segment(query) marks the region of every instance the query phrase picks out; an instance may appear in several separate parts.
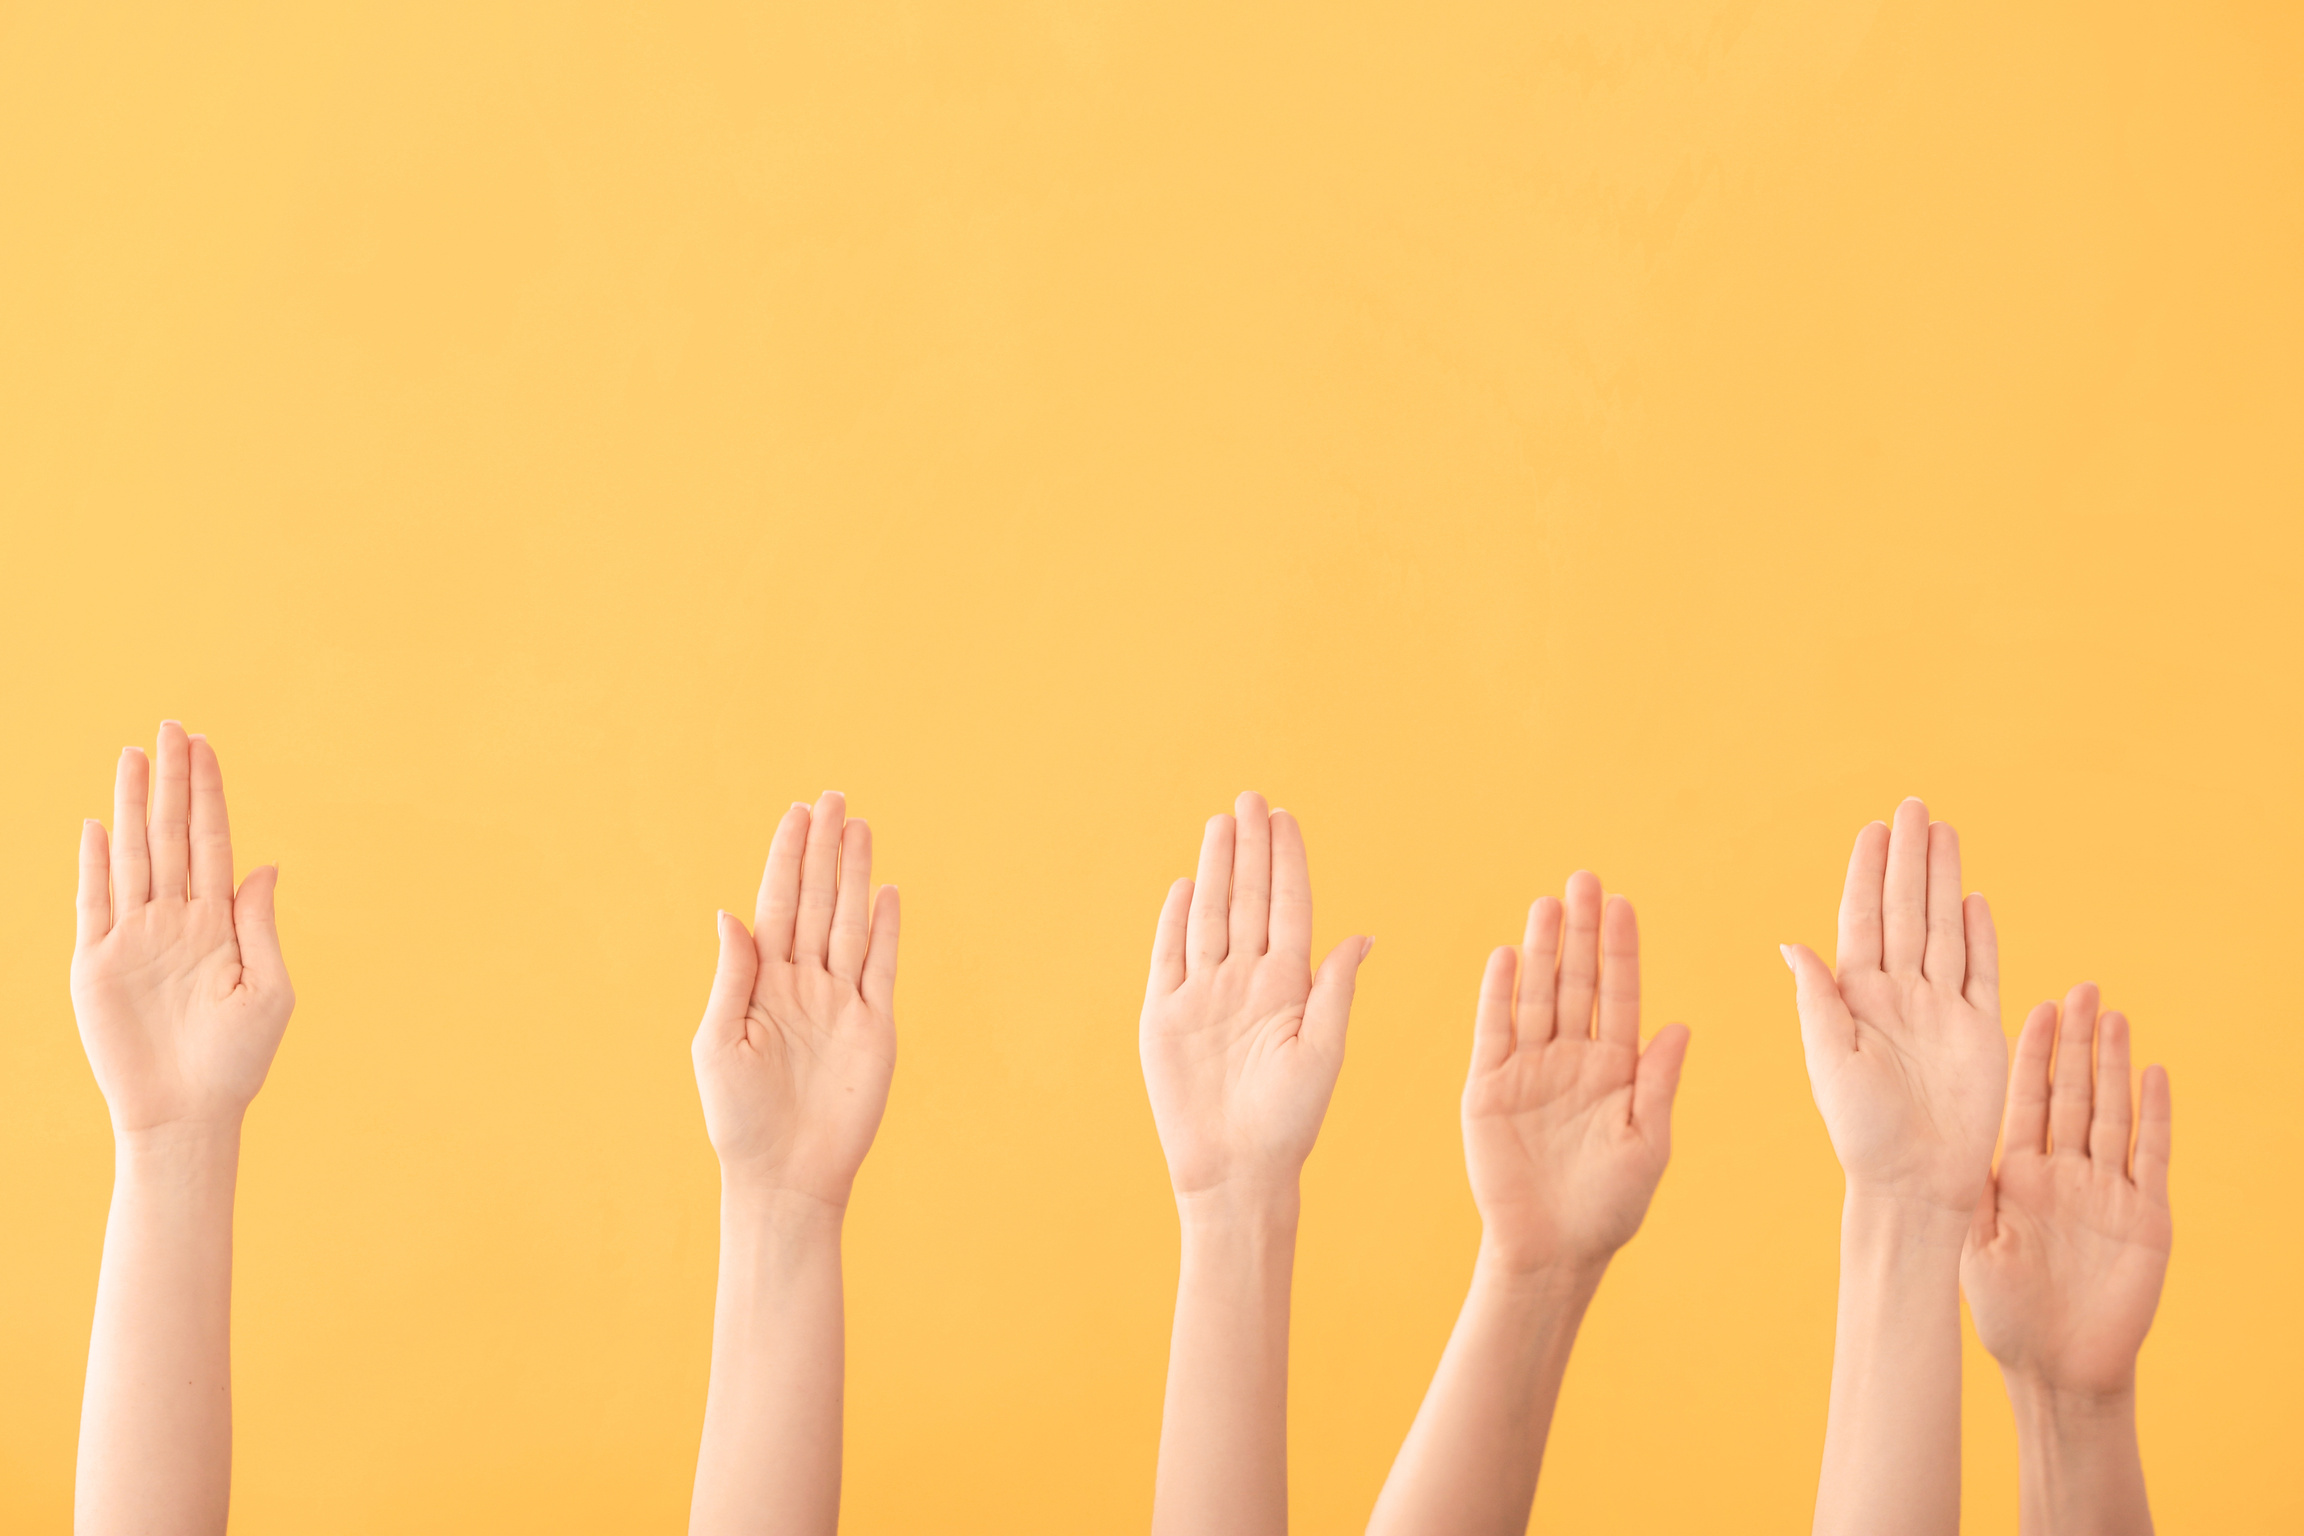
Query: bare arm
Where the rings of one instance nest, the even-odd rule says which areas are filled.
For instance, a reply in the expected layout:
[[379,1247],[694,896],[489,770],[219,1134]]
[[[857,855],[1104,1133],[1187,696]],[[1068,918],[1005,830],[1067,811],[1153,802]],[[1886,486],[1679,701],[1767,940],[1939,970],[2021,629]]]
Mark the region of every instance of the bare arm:
[[711,997],[692,1049],[710,1137],[722,1165],[721,1254],[710,1381],[691,1512],[692,1536],[830,1536],[837,1526],[842,1456],[844,1333],[840,1236],[852,1183],[880,1123],[892,1075],[898,907],[893,887],[870,899],[871,839],[865,823],[847,820],[840,795],[790,809],[774,836],[751,934],[728,913],[719,915],[721,955]]
[[1312,1149],[1341,1065],[1353,983],[1367,941],[1349,938],[1332,949],[1316,978],[1310,971],[1311,897],[1303,840],[1293,818],[1246,793],[1233,816],[1214,817],[1206,829],[1197,879],[1176,881],[1161,915],[1140,1031],[1140,1056],[1182,1223],[1183,1250],[1153,1511],[1155,1536],[1277,1536],[1286,1529],[1286,1386],[1289,1301],[1302,1165]]
[[2136,1430],[2136,1359],[2152,1322],[2173,1242],[2168,1187],[2171,1105],[2167,1074],[2155,1066],[2142,1076],[2139,1113],[2132,1118],[2128,1021],[2116,1011],[2099,1014],[2096,988],[2084,983],[2069,994],[2062,1010],[2044,1002],[2026,1019],[2011,1075],[2000,1165],[1968,1233],[1960,1274],[1980,1336],[2000,1365],[2019,1429],[2020,1527],[2026,1536],[2147,1536],[2152,1527]]
[[1603,905],[1598,879],[1581,872],[1568,883],[1566,902],[1542,899],[1531,910],[1523,947],[1493,952],[1483,981],[1463,1110],[1466,1158],[1485,1230],[1471,1285],[1445,1354],[1370,1519],[1374,1536],[1479,1536],[1526,1531],[1553,1411],[1576,1333],[1613,1253],[1637,1231],[1669,1156],[1669,1113],[1689,1039],[1685,1027],[1672,1026],[1639,1049],[1637,928],[1631,906],[1619,896]]
[[233,1202],[243,1114],[265,1076],[294,1004],[273,925],[274,870],[257,870],[236,892],[220,770],[207,743],[169,722],[160,731],[154,776],[135,749],[124,753],[117,773],[114,835],[94,821],[84,825],[72,995],[83,1041],[110,1110],[116,1141],[116,1173],[90,1346],[76,1477],[75,1529],[83,1535],[223,1532],[230,1488],[230,1308]]
[[1875,822],[1858,835],[1841,904],[1837,973],[1802,945],[1787,945],[1812,1089],[1846,1178],[1840,1294],[1832,1388],[1814,1530],[1827,1536],[1953,1536],[1959,1509],[1959,1372],[1958,1255],[1962,1231],[1988,1181],[1997,1110],[2007,1078],[2007,1048],[1998,1023],[1996,935],[1982,897],[1962,897],[1957,835],[1915,799],[1899,806],[1893,829]]

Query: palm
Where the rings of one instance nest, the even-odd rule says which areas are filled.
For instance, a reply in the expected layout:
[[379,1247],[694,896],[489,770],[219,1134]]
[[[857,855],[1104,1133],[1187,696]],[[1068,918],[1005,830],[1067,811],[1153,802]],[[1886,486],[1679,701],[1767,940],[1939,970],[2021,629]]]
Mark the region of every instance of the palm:
[[1307,860],[1300,830],[1286,811],[1268,812],[1260,795],[1243,794],[1235,816],[1214,817],[1206,828],[1197,878],[1175,882],[1161,914],[1139,1034],[1141,1062],[1159,1136],[1177,1193],[1194,1195],[1238,1180],[1277,1185],[1294,1180],[1313,1146],[1341,1068],[1354,971],[1368,946],[1360,939],[1337,944],[1314,977],[1309,962],[1312,911]]
[[1147,1087],[1177,1189],[1187,1193],[1219,1183],[1229,1169],[1292,1170],[1308,1157],[1340,1070],[1341,1059],[1328,1057],[1304,1035],[1305,1006],[1310,992],[1310,971],[1268,955],[1233,958],[1145,1008],[1140,1050]]
[[1989,1175],[1996,1118],[2007,1075],[2007,1050],[1998,1022],[1996,937],[1982,896],[1962,897],[1958,839],[1949,825],[1929,822],[1924,804],[1909,799],[1898,808],[1894,830],[1876,821],[1858,834],[1840,912],[1839,971],[1829,973],[1805,946],[1785,946],[1798,981],[1798,1006],[1812,1090],[1851,1188],[1967,1213]]
[[1660,1034],[1648,1057],[1639,1048],[1637,927],[1630,904],[1616,897],[1603,908],[1598,880],[1582,872],[1570,880],[1565,904],[1546,897],[1532,908],[1524,948],[1496,950],[1483,981],[1472,1066],[1461,1105],[1468,1172],[1489,1245],[1521,1267],[1602,1262],[1636,1233],[1669,1157],[1669,1107],[1687,1037],[1677,1026]]
[[2006,1045],[1996,1018],[1920,974],[1894,976],[1872,971],[1844,973],[1837,978],[1850,1021],[1855,1048],[1830,1054],[1812,1067],[1815,1092],[1843,1168],[1872,1185],[1911,1190],[1954,1209],[1971,1206],[1994,1141],[2006,1066]]
[[2095,988],[2085,985],[2073,991],[2062,1014],[2062,1040],[2050,1057],[2059,1016],[2053,1003],[2036,1008],[2020,1037],[2011,1081],[2002,1162],[1963,1248],[1961,1277],[1980,1338],[2005,1370],[2060,1389],[2106,1394],[2123,1390],[2133,1380],[2133,1364],[2153,1318],[2173,1243],[2166,1180],[2169,1117],[2165,1074],[2147,1073],[2132,1158],[2127,1022],[2118,1012],[2097,1017]]
[[118,1131],[133,1132],[188,1121],[237,1123],[264,1080],[295,1004],[273,924],[274,869],[258,869],[237,890],[220,767],[209,744],[170,721],[162,726],[154,764],[133,748],[123,753],[116,780],[113,832],[92,821],[84,825],[71,989],[83,1044]]
[[896,1056],[893,996],[898,916],[894,888],[884,888],[876,904],[868,900],[872,844],[866,823],[846,820],[842,797],[827,794],[814,810],[795,805],[773,838],[753,933],[727,914],[721,914],[722,961],[692,1051],[710,1139],[726,1169],[833,1204],[843,1204],[884,1113]]
[[2124,1176],[2031,1153],[2005,1163],[1999,1176],[1998,1236],[1963,1253],[1962,1277],[1979,1336],[1995,1358],[2063,1387],[2103,1392],[2116,1391],[2129,1375],[2155,1311],[2170,1253],[2172,1226],[2167,1208],[2155,1206]]
[[260,995],[246,984],[228,905],[196,900],[166,905],[149,904],[121,920],[105,938],[75,961],[73,983],[76,1011],[91,1064],[121,1129],[137,1129],[244,1107],[261,1086],[290,1014],[286,999]]

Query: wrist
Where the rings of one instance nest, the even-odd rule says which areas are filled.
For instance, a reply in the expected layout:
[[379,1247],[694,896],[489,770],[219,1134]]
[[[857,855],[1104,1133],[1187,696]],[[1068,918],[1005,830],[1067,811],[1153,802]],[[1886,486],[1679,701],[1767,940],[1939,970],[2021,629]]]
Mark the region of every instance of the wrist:
[[1593,1258],[1552,1258],[1537,1262],[1484,1233],[1474,1272],[1474,1284],[1503,1292],[1530,1302],[1552,1306],[1572,1305],[1580,1310],[1596,1292],[1612,1255]]
[[2034,1372],[2003,1367],[2003,1380],[2021,1431],[2035,1430],[2065,1438],[2134,1424],[2135,1388],[2132,1368],[2125,1382],[2108,1389],[2078,1388],[2053,1384]]
[[836,1221],[844,1216],[851,1186],[844,1186],[834,1193],[807,1181],[792,1180],[780,1170],[724,1161],[721,1166],[723,1203],[766,1214],[815,1217],[830,1216]]
[[1301,1200],[1299,1181],[1291,1177],[1284,1179],[1232,1179],[1192,1191],[1175,1190],[1180,1222],[1187,1232],[1213,1232],[1247,1230],[1284,1230],[1292,1233],[1300,1218]]
[[115,1126],[116,1159],[123,1164],[148,1165],[236,1161],[241,1137],[241,1115],[234,1114],[182,1119],[126,1129]]
[[1891,1252],[1950,1262],[1955,1268],[1974,1214],[1933,1201],[1892,1192],[1866,1189],[1851,1182],[1843,1200],[1842,1252]]

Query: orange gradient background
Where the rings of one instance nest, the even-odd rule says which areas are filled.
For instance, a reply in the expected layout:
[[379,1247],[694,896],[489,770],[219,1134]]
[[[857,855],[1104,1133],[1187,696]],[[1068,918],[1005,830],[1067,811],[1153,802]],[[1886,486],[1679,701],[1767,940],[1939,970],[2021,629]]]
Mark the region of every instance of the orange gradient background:
[[[2141,1374],[2144,1457],[2164,1530],[2294,1531],[2303,1045],[2287,983],[2296,947],[2304,296],[2304,24],[2290,5],[1890,4],[628,6],[395,3],[0,9],[0,1241],[0,1528],[62,1531],[111,1163],[65,994],[78,819],[105,812],[115,753],[173,714],[219,745],[243,864],[274,859],[299,1012],[248,1128],[238,1228],[236,1533],[666,1532],[682,1527],[707,1371],[717,1191],[685,1050],[712,969],[714,907],[746,909],[777,811],[828,786],[847,791],[906,898],[897,1087],[850,1220],[847,1531],[1027,1535],[1140,1529],[1148,1513],[1177,1241],[1133,1040],[1153,917],[1209,814],[1255,786],[1304,819],[1323,939],[1373,932],[1346,1071],[1309,1174],[1296,1304],[1291,1495],[1302,1532],[1357,1530],[1439,1355],[1476,1242],[1454,1117],[1483,955],[1580,865],[1639,904],[1650,1016],[1695,1029],[1670,1174],[1577,1345],[1536,1511],[1547,1530],[1774,1532],[1805,1528],[1825,1417],[1839,1177],[1806,1089],[1780,941],[1827,945],[1849,838],[1912,791],[1954,822],[2002,925],[2009,1013],[2092,977],[2175,1083],[2177,1256]],[[2013,1428],[1994,1372],[1970,1343],[1965,1480],[1971,1530],[2014,1531]]]

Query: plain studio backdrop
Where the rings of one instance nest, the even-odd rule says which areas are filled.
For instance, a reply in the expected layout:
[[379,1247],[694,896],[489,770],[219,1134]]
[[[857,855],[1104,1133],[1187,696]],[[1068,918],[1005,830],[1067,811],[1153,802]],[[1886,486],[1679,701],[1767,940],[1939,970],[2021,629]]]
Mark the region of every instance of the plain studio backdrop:
[[[299,1011],[246,1132],[236,1289],[237,1533],[620,1533],[681,1527],[706,1383],[717,1193],[686,1051],[713,964],[715,906],[746,912],[776,814],[827,787],[845,790],[906,897],[896,1090],[850,1216],[847,1530],[1028,1535],[1140,1529],[1148,1508],[1178,1244],[1133,1042],[1154,914],[1210,814],[1258,787],[1307,827],[1322,937],[1377,936],[1307,1194],[1295,1313],[1291,1499],[1305,1533],[1358,1528],[1441,1351],[1477,1241],[1454,1118],[1482,957],[1580,865],[1639,905],[1648,1027],[1694,1026],[1670,1172],[1577,1344],[1536,1510],[1549,1530],[1780,1532],[1805,1526],[1827,1405],[1839,1175],[1807,1090],[1780,941],[1828,945],[1849,841],[1908,792],[1954,822],[2002,927],[2011,1033],[2028,1004],[2094,978],[2175,1084],[2177,1252],[2140,1375],[2144,1459],[2166,1530],[2294,1531],[2304,1053],[2296,1007],[2304,274],[2304,21],[2280,4],[1570,3],[1387,6],[404,4],[0,10],[0,933],[0,1527],[63,1530],[111,1147],[66,998],[78,821],[107,813],[115,754],[176,715],[220,748],[242,867],[274,859]],[[1972,1530],[2014,1531],[2014,1433],[1995,1370],[1970,1341],[1964,1478]]]

